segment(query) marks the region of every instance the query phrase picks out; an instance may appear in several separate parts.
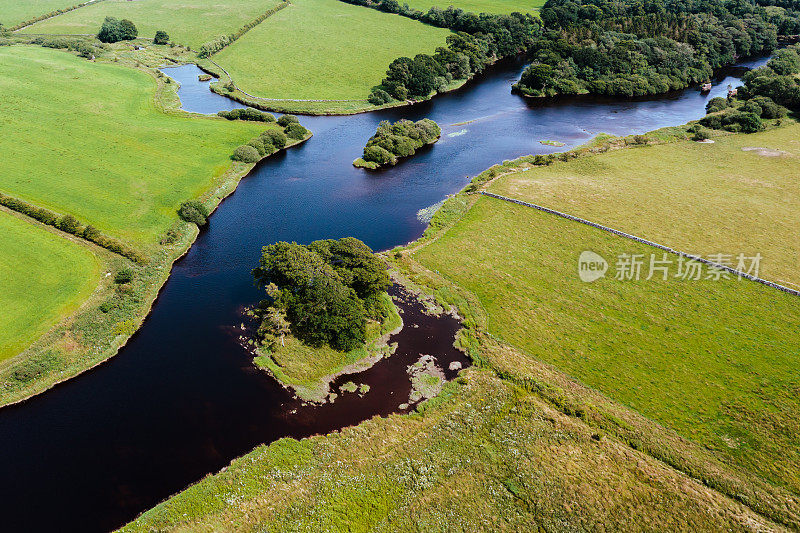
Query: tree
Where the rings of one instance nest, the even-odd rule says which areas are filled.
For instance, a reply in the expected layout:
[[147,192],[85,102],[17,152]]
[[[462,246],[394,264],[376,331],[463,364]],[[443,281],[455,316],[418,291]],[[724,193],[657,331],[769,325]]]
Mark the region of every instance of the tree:
[[194,223],[198,226],[203,226],[207,224],[209,212],[205,205],[200,202],[195,200],[191,200],[182,203],[178,210],[179,217],[187,222]]
[[97,36],[98,40],[105,43],[112,43],[124,40],[132,40],[137,37],[138,31],[135,26],[131,21],[126,19],[120,20],[114,17],[106,17]]
[[165,45],[169,43],[169,35],[164,31],[158,30],[155,34],[153,41],[154,44],[159,45]]
[[253,163],[257,162],[261,159],[261,155],[256,147],[249,145],[242,145],[236,148],[231,158],[236,161],[240,161],[246,163]]

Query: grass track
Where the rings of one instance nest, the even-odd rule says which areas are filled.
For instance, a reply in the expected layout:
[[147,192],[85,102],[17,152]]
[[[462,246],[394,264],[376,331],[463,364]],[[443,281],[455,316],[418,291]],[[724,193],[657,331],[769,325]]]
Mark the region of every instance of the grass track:
[[413,56],[419,53],[433,53],[438,46],[444,46],[448,30],[432,27],[407,18],[333,0],[297,0],[250,31],[230,46],[214,56],[215,60],[230,72],[236,83],[242,90],[260,97],[294,99],[366,99],[371,87],[380,83],[391,61],[401,56]]
[[[754,255],[759,252],[764,258],[759,276],[800,289],[800,216],[800,181],[797,174],[800,161],[800,125],[796,124],[757,134],[716,137],[716,144],[681,142],[619,150],[506,176],[490,186],[489,191],[567,212],[687,252],[705,256],[717,253]],[[785,155],[771,158],[742,148],[765,147]]]
[[540,8],[544,5],[545,0],[410,0],[406,3],[411,7],[426,12],[433,6],[436,6],[444,9],[451,5],[468,12],[479,13],[505,14],[513,12],[538,12]]
[[136,24],[140,37],[152,38],[157,30],[166,30],[173,42],[190,46],[196,50],[204,43],[219,35],[231,33],[277,4],[279,0],[230,0],[223,2],[216,0],[186,0],[178,2],[171,0],[105,0],[97,4],[85,7],[36,24],[25,29],[21,33],[72,34],[96,34],[106,16],[129,19]]
[[175,210],[182,201],[198,196],[212,186],[231,164],[229,157],[236,146],[249,140],[266,127],[262,125],[163,113],[156,108],[153,97],[154,81],[142,72],[121,65],[92,63],[63,52],[36,47],[13,46],[0,48],[0,129],[16,133],[0,138],[4,171],[0,177],[0,191],[59,212],[70,213],[108,233],[135,243],[152,243],[177,217]]
[[15,355],[48,329],[59,319],[79,306],[93,291],[99,280],[102,261],[86,246],[70,241],[58,234],[0,209],[0,234],[2,238],[0,249],[0,341],[0,361]]
[[81,3],[81,0],[0,0],[0,21],[4,26],[9,27],[45,14]]
[[546,361],[594,388],[702,444],[712,447],[732,462],[796,492],[800,491],[800,438],[798,389],[800,384],[800,340],[795,333],[800,327],[799,299],[751,281],[618,281],[606,278],[590,284],[579,281],[576,262],[582,250],[592,250],[610,259],[621,253],[652,253],[651,248],[580,224],[500,200],[481,197],[454,228],[414,255],[422,264],[476,295],[486,310],[489,332],[538,359]]

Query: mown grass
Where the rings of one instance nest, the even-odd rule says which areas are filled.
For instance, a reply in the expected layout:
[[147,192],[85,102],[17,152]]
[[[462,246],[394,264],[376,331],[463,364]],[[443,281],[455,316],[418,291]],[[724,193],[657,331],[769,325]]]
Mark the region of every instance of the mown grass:
[[544,4],[546,0],[411,0],[407,2],[410,7],[426,12],[433,6],[439,7],[443,9],[451,5],[468,12],[479,13],[505,14],[515,12],[537,12]]
[[[529,170],[504,177],[489,187],[492,192],[525,200],[591,220],[684,251],[704,256],[720,253],[731,254],[762,255],[760,276],[800,289],[800,216],[800,180],[796,179],[800,157],[800,125],[796,124],[756,134],[717,136],[713,145],[687,141],[651,146],[633,147]],[[767,148],[782,155],[766,156],[743,148]]]
[[333,377],[344,371],[355,372],[373,365],[372,357],[376,357],[388,349],[382,336],[399,328],[402,324],[402,320],[389,296],[385,295],[386,304],[390,311],[389,316],[381,323],[374,321],[367,321],[367,345],[343,353],[326,346],[315,348],[307,345],[291,335],[284,338],[284,345],[279,345],[272,351],[255,357],[256,365],[268,371],[280,382],[291,389],[303,400],[318,402],[324,401],[329,392],[329,384]]
[[[800,491],[800,437],[798,388],[800,384],[800,339],[794,334],[800,326],[797,298],[752,282],[732,280],[660,280],[620,281],[613,279],[616,257],[621,253],[650,255],[654,249],[571,221],[498,200],[480,197],[454,227],[414,254],[417,261],[475,295],[485,311],[488,332],[507,343],[516,346],[534,360],[549,362],[577,379],[691,439],[716,450],[725,459],[794,492]],[[609,276],[593,283],[581,282],[577,272],[578,255],[584,250],[593,250],[611,261]]]
[[287,438],[254,450],[217,475],[210,476],[139,517],[121,531],[375,531],[545,531],[624,530],[631,529],[685,531],[746,530],[770,525],[762,517],[613,439],[596,434],[579,419],[565,416],[533,395],[520,390],[482,370],[469,369],[465,381],[449,383],[439,397],[424,404],[419,414],[376,418],[337,433],[298,441]]
[[94,290],[99,280],[103,263],[86,245],[68,240],[55,232],[15,214],[0,210],[0,234],[2,238],[0,249],[0,341],[0,361],[14,356],[49,328],[63,316],[75,310]]
[[182,201],[199,196],[211,188],[231,166],[230,155],[237,145],[245,143],[264,129],[265,125],[196,117],[180,113],[165,113],[157,108],[153,95],[155,81],[143,72],[120,64],[93,63],[64,52],[37,47],[13,46],[0,49],[0,127],[15,134],[0,137],[0,150],[4,154],[0,188],[5,193],[61,213],[69,213],[109,234],[135,244],[152,244],[177,218],[176,209]]
[[444,46],[448,30],[432,27],[407,18],[345,3],[338,0],[297,0],[250,31],[237,41],[214,56],[214,60],[227,69],[241,90],[261,97],[284,99],[366,99],[371,87],[380,83],[391,61],[401,56],[413,56],[419,53],[433,53],[438,46]]
[[6,27],[11,27],[15,25],[49,13],[60,9],[67,8],[80,3],[80,0],[26,0],[22,1],[18,0],[0,0],[0,23]]
[[169,0],[105,0],[95,5],[92,5],[40,22],[25,29],[20,33],[45,34],[96,34],[106,16],[129,19],[137,26],[139,37],[152,38],[157,30],[165,30],[173,42],[189,46],[197,50],[204,43],[218,36],[232,33],[262,13],[278,4],[278,0],[238,0],[223,2],[212,0],[192,0],[177,2]]

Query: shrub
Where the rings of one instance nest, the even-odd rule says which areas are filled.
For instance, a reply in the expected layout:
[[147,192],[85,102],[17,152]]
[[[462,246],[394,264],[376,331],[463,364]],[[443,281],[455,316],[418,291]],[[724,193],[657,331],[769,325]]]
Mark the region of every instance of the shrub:
[[286,127],[293,123],[299,123],[298,119],[295,115],[289,114],[285,114],[277,120],[278,124],[284,127]]
[[247,145],[254,147],[262,157],[266,155],[266,151],[264,141],[260,136],[250,141]]
[[124,284],[129,283],[133,280],[134,274],[133,269],[126,267],[117,272],[115,276],[114,280],[116,284]]
[[761,108],[761,117],[767,119],[775,119],[784,117],[788,113],[788,109],[775,103],[771,98],[764,96],[756,96],[747,103],[753,102]]
[[286,127],[285,132],[289,138],[299,140],[305,138],[309,131],[299,123],[291,123]]
[[216,114],[221,117],[231,120],[240,120],[262,122],[275,122],[275,118],[272,114],[248,107],[249,108],[236,109],[229,111],[221,111]]
[[386,149],[376,145],[366,146],[363,153],[363,158],[365,161],[378,163],[380,165],[392,164],[396,161],[396,157]]
[[707,130],[703,128],[697,128],[692,138],[695,141],[703,141],[709,139],[709,135],[708,130]]
[[721,111],[729,107],[729,104],[726,98],[720,97],[715,97],[710,100],[706,105],[706,113],[712,113]]
[[163,45],[168,44],[169,40],[169,35],[164,31],[158,29],[155,34],[153,41],[154,44],[159,45]]
[[286,147],[287,141],[287,137],[285,133],[281,131],[274,129],[269,129],[264,132],[261,135],[262,138],[267,140],[277,149],[282,149]]
[[388,92],[380,88],[376,87],[372,89],[372,91],[368,98],[368,100],[371,104],[376,106],[383,105],[390,102],[392,99]]
[[82,234],[82,227],[80,223],[76,218],[69,214],[65,214],[57,221],[56,227],[64,232],[79,236]]
[[[188,201],[182,203],[178,211],[180,218],[187,222],[194,223],[198,226],[203,226],[207,224],[209,213],[208,209],[201,202],[194,200]],[[254,152],[256,150],[251,147]]]
[[242,145],[236,148],[231,158],[236,161],[240,161],[246,163],[253,163],[257,162],[262,158],[258,150],[252,146],[248,145]]
[[83,230],[82,237],[87,240],[94,242],[98,239],[101,234],[100,231],[91,225],[87,225]]

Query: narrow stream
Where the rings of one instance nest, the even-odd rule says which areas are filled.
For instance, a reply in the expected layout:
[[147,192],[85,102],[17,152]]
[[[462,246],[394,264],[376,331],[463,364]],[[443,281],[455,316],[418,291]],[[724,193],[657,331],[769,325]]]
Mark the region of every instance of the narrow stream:
[[[691,89],[662,98],[619,102],[577,98],[552,104],[534,103],[510,94],[510,85],[518,79],[523,64],[506,61],[463,89],[411,107],[345,117],[301,117],[301,122],[315,133],[307,143],[260,163],[221,206],[186,257],[177,263],[148,320],[122,351],[105,364],[20,405],[0,409],[0,507],[5,531],[104,531],[120,526],[141,512],[262,443],[286,436],[300,437],[330,431],[374,416],[396,412],[408,398],[409,386],[404,367],[422,353],[439,354],[443,361],[463,357],[451,349],[456,320],[425,317],[413,304],[404,304],[404,319],[420,325],[400,332],[398,353],[352,380],[371,383],[372,389],[362,398],[354,394],[318,408],[299,406],[280,386],[252,366],[250,358],[228,331],[240,322],[240,310],[262,298],[249,276],[263,245],[282,240],[302,242],[353,235],[379,251],[416,239],[425,228],[415,213],[464,187],[470,177],[496,163],[526,154],[558,152],[585,142],[598,133],[631,134],[679,124],[703,116],[705,102],[738,80],[732,75],[718,79],[710,96]],[[351,167],[380,120],[431,118],[442,125],[443,137],[435,146],[387,171],[368,172]],[[209,92],[196,76],[201,72],[193,65],[164,70],[182,84],[180,93],[185,109],[208,114],[239,105]],[[541,145],[543,140],[563,141],[564,149]]]

